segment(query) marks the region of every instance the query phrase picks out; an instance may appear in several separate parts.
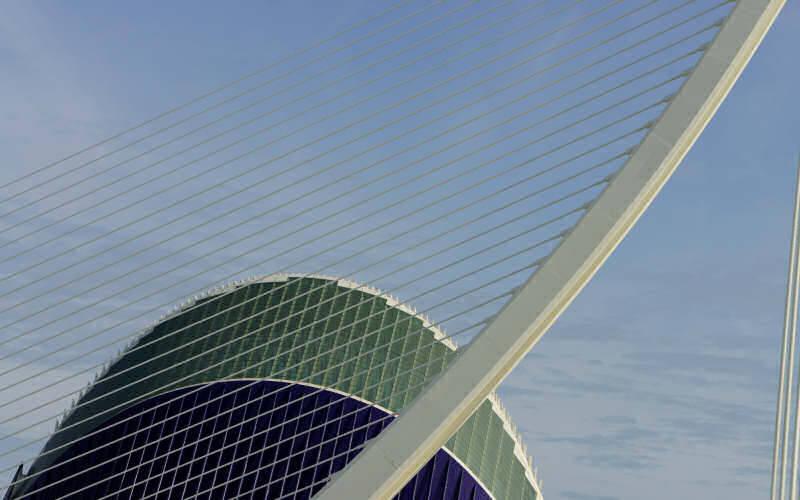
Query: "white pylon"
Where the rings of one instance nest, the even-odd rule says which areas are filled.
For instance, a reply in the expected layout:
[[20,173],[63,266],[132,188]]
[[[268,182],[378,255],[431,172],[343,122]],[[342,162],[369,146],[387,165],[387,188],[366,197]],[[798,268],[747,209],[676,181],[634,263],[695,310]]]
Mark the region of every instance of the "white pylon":
[[[783,331],[783,339],[780,362],[773,459],[771,493],[771,500],[785,500],[786,472],[788,461],[788,445],[792,415],[790,403],[793,389],[794,359],[796,333],[799,278],[798,273],[800,268],[797,264],[798,254],[798,226],[800,222],[800,160],[799,158],[797,177],[788,271]],[[799,420],[795,419],[790,488],[790,499],[796,499],[796,492],[798,457]],[[798,413],[800,400],[796,391],[795,417]]]

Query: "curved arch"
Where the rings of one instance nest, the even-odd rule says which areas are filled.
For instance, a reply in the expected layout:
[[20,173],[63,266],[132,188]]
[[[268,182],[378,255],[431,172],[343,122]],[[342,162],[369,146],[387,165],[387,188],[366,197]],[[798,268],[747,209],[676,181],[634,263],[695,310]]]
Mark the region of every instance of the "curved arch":
[[467,418],[536,343],[608,257],[649,205],[720,105],[782,8],[786,0],[739,0],[703,56],[665,110],[623,167],[560,245],[507,304],[464,350],[459,357],[412,402],[388,428],[321,492],[318,498],[325,500],[344,498],[389,499]]

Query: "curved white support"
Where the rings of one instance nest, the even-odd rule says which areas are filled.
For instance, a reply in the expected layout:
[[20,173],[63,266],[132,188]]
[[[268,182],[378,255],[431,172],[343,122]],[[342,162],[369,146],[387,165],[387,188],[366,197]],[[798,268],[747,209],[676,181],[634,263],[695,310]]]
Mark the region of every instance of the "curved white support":
[[384,432],[370,443],[349,466],[336,476],[316,497],[325,500],[391,498],[447,440],[534,345],[598,269],[652,201],[712,116],[747,63],[786,0],[740,0],[708,49],[673,100],[622,169],[559,247],[485,329],[465,348],[463,353],[416,398]]

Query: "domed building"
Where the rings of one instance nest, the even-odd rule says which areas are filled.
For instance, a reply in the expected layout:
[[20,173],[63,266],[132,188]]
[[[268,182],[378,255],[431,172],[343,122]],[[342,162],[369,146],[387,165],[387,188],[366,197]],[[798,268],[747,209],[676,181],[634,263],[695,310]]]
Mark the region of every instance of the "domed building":
[[[455,355],[455,347],[432,323],[380,291],[336,278],[288,275],[232,284],[192,300],[145,331],[91,385],[68,412],[27,473],[21,474],[7,498],[311,498],[396,416]],[[492,394],[398,495],[402,499],[463,499],[532,500],[541,498],[540,483],[513,424],[496,396]]]

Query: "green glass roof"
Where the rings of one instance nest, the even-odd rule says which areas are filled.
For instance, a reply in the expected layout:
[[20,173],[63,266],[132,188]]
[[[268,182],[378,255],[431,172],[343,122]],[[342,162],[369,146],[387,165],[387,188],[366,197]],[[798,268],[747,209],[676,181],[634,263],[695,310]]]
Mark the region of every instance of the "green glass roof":
[[[80,399],[78,407],[61,422],[61,430],[46,443],[45,452],[84,435],[121,410],[143,400],[174,389],[227,379],[281,379],[315,384],[351,394],[395,412],[407,405],[423,388],[424,383],[439,372],[456,355],[452,345],[432,325],[379,292],[339,280],[317,277],[286,277],[282,279],[267,279],[225,288],[222,293],[201,298],[154,326],[117,360]],[[497,499],[536,499],[537,490],[524,453],[497,398],[488,398],[445,445],[476,476]],[[56,459],[63,450],[37,458],[30,471],[42,470]]]

